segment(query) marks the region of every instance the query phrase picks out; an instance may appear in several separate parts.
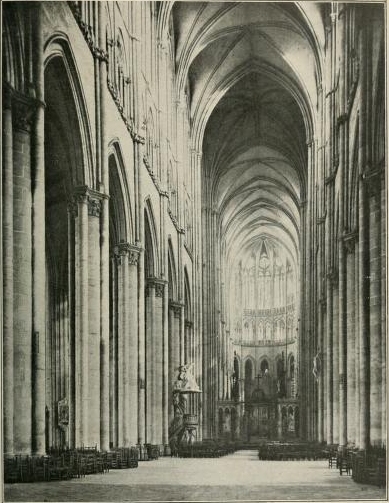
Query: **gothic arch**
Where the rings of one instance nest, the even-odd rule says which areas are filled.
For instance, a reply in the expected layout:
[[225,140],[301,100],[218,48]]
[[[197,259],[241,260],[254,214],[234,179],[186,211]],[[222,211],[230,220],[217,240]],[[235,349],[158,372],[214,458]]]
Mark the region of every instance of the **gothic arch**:
[[114,245],[120,242],[126,242],[133,243],[134,239],[132,209],[130,194],[130,189],[128,185],[128,177],[126,177],[124,161],[120,145],[117,140],[112,140],[109,145],[108,154],[109,175],[110,185],[110,219],[115,236],[112,236],[110,231],[110,238]]
[[145,204],[145,209],[144,207],[145,215],[145,270],[147,277],[157,277],[159,270],[159,262],[158,243],[155,220],[151,202],[149,198],[147,198]]
[[184,268],[184,287],[185,309],[185,316],[186,320],[191,321],[193,317],[192,312],[192,304],[191,287],[188,272],[186,266]]
[[175,300],[178,298],[177,275],[177,271],[174,252],[171,239],[169,236],[168,243],[168,282],[169,296],[169,300]]
[[[70,87],[69,97],[74,103],[77,118],[77,122],[73,125],[79,133],[81,140],[79,149],[82,155],[76,156],[71,176],[72,176],[74,186],[85,185],[91,188],[96,188],[96,182],[93,159],[93,145],[91,131],[91,127],[81,80],[74,55],[67,35],[61,32],[57,32],[51,36],[45,45],[44,52],[44,58],[45,74],[52,64],[58,65],[58,58]],[[45,97],[48,91],[47,86],[45,86]]]
[[254,377],[256,370],[255,359],[250,355],[248,355],[244,360],[242,368],[244,374],[243,376],[245,380],[246,378],[246,369],[248,364],[251,365],[252,372],[252,376]]

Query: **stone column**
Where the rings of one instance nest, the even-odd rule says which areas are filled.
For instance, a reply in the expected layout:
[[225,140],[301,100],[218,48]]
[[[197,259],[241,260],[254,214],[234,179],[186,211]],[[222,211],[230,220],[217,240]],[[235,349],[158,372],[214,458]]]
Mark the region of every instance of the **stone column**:
[[354,371],[355,375],[355,408],[354,412],[355,430],[355,439],[356,447],[360,447],[360,370],[359,366],[360,362],[360,348],[359,325],[359,300],[358,296],[359,292],[359,262],[358,258],[359,254],[358,243],[358,235],[355,236],[355,250],[354,263],[355,267],[354,271],[354,304],[355,314],[354,318],[355,328],[355,336],[354,334],[355,346]]
[[346,260],[343,241],[341,239],[338,244],[339,248],[339,287],[338,291],[339,299],[339,322],[338,326],[339,334],[339,344],[338,348],[339,360],[339,443],[341,447],[345,446],[347,443],[347,383],[348,379],[347,372],[347,323],[346,319],[347,315],[346,306],[347,299],[346,290],[347,283],[346,280],[346,269],[345,264]]
[[368,177],[369,199],[369,264],[370,268],[369,273],[369,321],[370,343],[370,386],[370,443],[373,445],[381,445],[384,440],[385,435],[381,428],[382,402],[385,398],[382,386],[382,366],[383,356],[381,352],[382,347],[381,336],[381,226],[381,181],[380,172],[370,173]]
[[[12,115],[13,129],[13,137],[12,141],[13,151],[13,263],[13,303],[14,307],[13,318],[14,355],[13,367],[13,424],[14,452],[20,454],[30,454],[32,445],[32,398],[31,394],[32,348],[32,232],[31,224],[32,220],[31,208],[32,204],[31,189],[31,159],[30,142],[31,120],[34,111],[32,102],[26,97],[14,94]],[[8,162],[12,158],[8,152]]]
[[[320,443],[323,442],[325,437],[324,432],[324,369],[324,365],[323,352],[320,356],[321,362],[321,366],[320,373],[317,385],[318,385],[318,436],[317,438]],[[319,342],[318,346],[321,353],[324,347],[323,342],[323,300],[320,298],[318,308],[318,330]]]
[[118,280],[119,284],[118,297],[118,352],[117,356],[118,370],[118,445],[122,447],[129,447],[129,427],[130,415],[128,365],[129,355],[129,346],[128,342],[129,332],[129,320],[131,313],[129,307],[129,293],[130,291],[129,278],[128,243],[120,243],[116,249],[118,260]]
[[111,254],[111,274],[110,283],[111,297],[110,308],[111,312],[110,325],[110,358],[109,395],[110,405],[109,409],[110,419],[110,444],[114,447],[118,446],[118,405],[117,401],[118,395],[117,380],[118,374],[118,342],[117,338],[118,334],[118,316],[120,309],[118,305],[119,275],[118,276],[119,260],[116,254]]
[[358,301],[359,345],[359,394],[360,398],[359,409],[359,427],[360,435],[359,446],[362,450],[369,446],[369,413],[370,409],[369,398],[369,361],[367,357],[369,353],[368,340],[368,310],[366,304],[366,299],[368,295],[367,280],[368,272],[366,263],[368,254],[367,246],[368,238],[368,222],[366,217],[368,204],[364,182],[367,158],[366,146],[369,133],[367,133],[368,118],[367,109],[367,82],[368,78],[367,63],[367,27],[363,26],[360,32],[359,42],[360,64],[360,73],[359,77],[360,85],[359,141],[358,166],[359,177],[358,192],[358,227],[359,231],[358,252],[358,293],[357,297]]
[[[100,219],[102,206],[101,203],[101,195],[89,189],[88,192],[88,235],[89,239],[88,252],[88,314],[89,318],[88,357],[89,362],[88,391],[88,437],[88,445],[95,446],[100,450],[100,444],[101,426],[100,422],[101,412],[101,383],[100,379],[101,353],[101,341],[100,314],[101,300],[100,283],[101,279],[100,274]],[[104,432],[108,425],[104,424]]]
[[77,275],[75,284],[76,336],[76,446],[85,445],[96,445],[100,448],[100,249],[99,245],[100,231],[101,194],[86,187],[78,187],[75,192],[75,197],[78,204],[75,228],[75,270]]
[[155,368],[155,357],[154,336],[153,331],[155,307],[155,283],[148,281],[146,289],[145,308],[145,320],[146,356],[145,360],[146,390],[146,443],[153,443],[154,429],[156,420],[155,415],[155,381],[156,377]]
[[[100,442],[102,450],[109,450],[109,416],[110,412],[109,401],[109,206],[108,197],[103,197],[101,210],[100,265],[100,339],[101,343],[100,368],[100,381],[101,385],[100,400]],[[98,187],[104,194],[108,194],[109,188],[109,176],[106,127],[107,121],[106,105],[107,95],[107,68],[108,56],[104,49],[106,45],[106,31],[105,6],[101,4],[95,4],[95,10],[97,14],[98,23],[95,23],[96,37],[98,45],[94,53],[95,59],[96,91],[96,150]]]
[[333,362],[333,442],[338,445],[339,441],[339,389],[340,385],[339,372],[339,292],[338,275],[337,271],[333,271],[333,313],[333,323],[332,327],[333,333],[333,356],[332,354]]
[[147,424],[147,442],[149,443],[162,445],[162,389],[163,377],[162,373],[163,365],[163,359],[162,304],[164,283],[156,278],[149,278],[147,287],[146,308],[146,398]]
[[32,288],[33,316],[33,369],[32,380],[33,384],[32,395],[32,449],[34,453],[43,455],[45,451],[45,351],[46,311],[45,307],[46,285],[45,201],[45,172],[44,149],[44,110],[43,97],[44,99],[43,36],[41,21],[41,7],[38,3],[34,8],[34,67],[36,97],[39,102],[36,110],[32,133],[32,162],[33,166],[32,195],[32,233],[33,245],[32,254],[33,276]]
[[154,370],[155,374],[155,393],[154,397],[155,417],[154,439],[153,443],[160,446],[161,452],[163,452],[164,447],[163,438],[162,440],[163,426],[163,301],[165,282],[161,280],[155,280],[155,311],[153,317],[153,335],[155,343],[154,348],[155,366]]
[[[387,383],[387,376],[386,357],[387,353],[386,334],[387,320],[385,310],[382,306],[386,306],[387,294],[386,296],[387,278],[387,270],[386,266],[387,252],[386,242],[383,238],[381,241],[381,297],[381,341],[382,345],[381,350],[382,359],[381,364],[381,374],[382,372],[381,384],[382,390],[385,390],[384,396],[387,391],[386,385]],[[385,170],[381,168],[381,237],[386,236],[386,225],[387,221],[386,216],[386,195]],[[384,433],[387,427],[387,399],[382,399],[382,410],[381,414],[382,424],[381,429],[383,436],[383,445],[387,446],[386,438]]]
[[170,455],[169,436],[169,421],[170,399],[169,391],[170,389],[170,369],[169,365],[170,361],[169,356],[169,346],[170,324],[169,315],[170,317],[168,294],[169,294],[167,285],[164,289],[163,304],[163,313],[162,317],[163,321],[163,400],[162,404],[163,410],[162,439],[164,446],[164,455]]
[[183,306],[181,303],[170,301],[169,306],[169,323],[170,327],[169,338],[169,399],[171,405],[169,411],[170,422],[173,418],[172,397],[172,386],[177,377],[180,364],[180,327],[181,311],[183,310]]
[[355,343],[355,254],[355,234],[348,234],[344,236],[345,250],[347,254],[346,259],[346,315],[347,322],[346,327],[347,353],[346,362],[347,386],[347,441],[356,443],[355,424],[355,411],[356,407],[355,392],[355,361],[357,358]]
[[140,248],[130,244],[129,251],[129,300],[129,321],[128,325],[129,331],[127,335],[129,339],[129,351],[128,370],[129,374],[128,378],[129,384],[129,404],[130,408],[129,417],[129,444],[132,446],[138,442],[139,433],[138,432],[138,344],[138,286],[137,282],[138,280],[137,272],[140,252]]
[[326,334],[327,332],[326,341],[327,346],[326,363],[326,402],[327,400],[326,409],[327,412],[326,423],[327,428],[326,433],[326,440],[327,444],[333,444],[333,368],[332,351],[333,347],[332,338],[333,312],[332,283],[331,274],[327,275],[326,286],[327,291],[326,294],[327,301],[326,316]]
[[13,294],[14,290],[13,283],[13,143],[12,120],[12,94],[8,86],[3,86],[3,168],[2,202],[3,272],[3,368],[3,438],[4,442],[3,449],[5,455],[12,455],[14,451],[13,429],[14,417],[14,403],[13,396],[14,368],[13,313]]

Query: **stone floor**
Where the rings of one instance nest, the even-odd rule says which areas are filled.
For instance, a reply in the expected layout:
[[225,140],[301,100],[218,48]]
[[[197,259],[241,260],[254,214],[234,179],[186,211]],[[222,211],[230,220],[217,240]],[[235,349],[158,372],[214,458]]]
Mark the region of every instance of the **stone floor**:
[[27,484],[5,484],[3,501],[129,501],[134,502],[145,501],[218,501],[222,502],[235,501],[303,500],[307,501],[350,500],[386,500],[386,491],[377,487],[354,483],[350,476],[340,476],[337,470],[328,468],[326,461],[294,461],[290,462],[258,460],[256,451],[239,451],[234,454],[218,459],[193,459],[163,458],[153,461],[140,463],[138,469],[120,470],[113,470],[103,475],[90,475],[82,479],[73,479],[68,481]]

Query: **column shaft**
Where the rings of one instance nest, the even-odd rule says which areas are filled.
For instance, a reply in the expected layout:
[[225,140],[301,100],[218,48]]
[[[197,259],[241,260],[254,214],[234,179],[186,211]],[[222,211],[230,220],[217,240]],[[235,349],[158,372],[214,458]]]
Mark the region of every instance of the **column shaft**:
[[355,279],[354,242],[349,244],[346,267],[347,273],[346,279],[347,295],[347,322],[346,326],[347,336],[347,356],[346,360],[347,388],[347,440],[352,443],[356,443],[355,422],[355,411],[356,407],[355,392],[355,359],[357,359],[355,343]]
[[3,169],[2,202],[3,272],[3,415],[4,455],[13,454],[14,450],[13,430],[14,416],[13,390],[14,370],[13,311],[13,297],[14,293],[13,282],[13,144],[11,95],[3,97]]
[[[45,454],[45,348],[46,316],[45,304],[46,284],[45,207],[45,173],[44,150],[44,109],[42,103],[36,110],[32,134],[33,141],[32,160],[33,164],[32,225],[33,248],[32,252],[33,282],[32,300],[33,304],[33,371],[32,378],[33,384],[32,405],[33,409],[32,436],[33,444],[32,449],[35,454]],[[41,6],[36,5],[34,12],[34,70],[36,93],[38,99],[42,101],[44,95],[43,84],[44,80],[43,73],[43,35],[41,23]]]
[[129,422],[129,429],[128,436],[130,446],[135,445],[138,441],[138,352],[138,312],[137,279],[137,268],[139,251],[132,249],[129,258],[130,263],[129,268],[129,329],[128,333],[129,341],[129,358],[128,362],[129,382],[129,414],[128,418]]
[[158,334],[154,334],[155,298],[155,287],[153,283],[148,283],[146,291],[147,292],[146,297],[145,311],[146,319],[146,443],[154,443],[154,432],[156,424],[155,411],[155,384],[156,374],[155,363],[156,359],[155,350],[155,338]]
[[87,314],[89,317],[88,364],[88,408],[87,412],[88,416],[88,445],[100,447],[100,396],[101,392],[100,373],[101,354],[100,349],[101,343],[100,320],[100,249],[99,245],[100,235],[100,209],[95,214],[93,204],[98,201],[93,200],[89,200],[89,219],[88,223],[89,233],[89,243],[88,250],[89,254],[88,271],[88,310]]
[[369,295],[370,299],[369,320],[370,342],[370,439],[371,444],[381,445],[384,439],[384,435],[381,429],[382,399],[386,400],[382,395],[382,384],[381,380],[382,376],[381,331],[381,276],[380,237],[381,227],[380,223],[381,203],[381,194],[378,178],[378,183],[372,182],[374,192],[370,197],[369,226],[369,250],[370,268]]
[[[109,203],[105,198],[102,202],[100,252],[100,276],[101,280],[100,291],[100,334],[101,346],[100,381],[101,385],[100,396],[100,441],[102,450],[108,450],[109,446],[109,352]],[[109,189],[109,175],[107,149],[106,120],[107,69],[107,61],[95,58],[95,64],[98,69],[98,85],[96,85],[96,99],[97,133],[96,137],[97,159],[101,156],[97,164],[100,168],[101,176],[101,190],[107,194]],[[98,26],[94,26],[98,31],[98,44],[101,49],[105,48],[106,40],[105,28],[106,24],[105,15],[105,5],[95,3],[94,8],[98,10]]]
[[[14,124],[13,149],[13,225],[14,229],[13,238],[13,281],[14,291],[13,295],[14,309],[13,324],[14,346],[14,372],[13,377],[14,411],[14,452],[20,454],[31,454],[32,429],[31,418],[32,409],[31,391],[32,307],[32,279],[31,262],[32,258],[31,235],[31,176],[30,153],[30,135],[29,130],[24,129],[23,116],[24,111],[20,110],[20,117],[13,116]],[[21,123],[17,122],[21,118]]]
[[153,315],[154,337],[154,405],[154,433],[153,444],[163,446],[162,435],[163,413],[163,322],[163,295],[164,287],[160,284],[156,284],[155,310]]
[[76,287],[75,305],[76,307],[76,345],[75,349],[76,361],[76,384],[75,388],[76,398],[76,436],[75,438],[77,447],[87,444],[89,439],[88,434],[88,402],[89,398],[88,387],[88,368],[89,358],[88,341],[89,337],[88,310],[88,300],[89,296],[88,285],[88,261],[89,255],[88,250],[89,246],[88,231],[88,210],[86,197],[79,197],[78,214],[76,221],[76,251],[75,255]]
[[339,374],[339,288],[337,284],[333,290],[333,323],[332,327],[333,333],[333,404],[333,441],[336,445],[339,443]]

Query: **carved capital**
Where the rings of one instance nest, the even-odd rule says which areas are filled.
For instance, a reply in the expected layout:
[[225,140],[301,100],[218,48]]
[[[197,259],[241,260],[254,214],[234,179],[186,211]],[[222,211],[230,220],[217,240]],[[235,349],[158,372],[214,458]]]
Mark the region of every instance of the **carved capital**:
[[29,98],[15,93],[13,93],[12,100],[12,117],[14,129],[21,131],[30,132],[35,112],[37,107],[35,102]]
[[95,58],[101,61],[108,63],[109,57],[108,58],[108,53],[103,49],[99,47],[95,46],[92,46],[92,52]]
[[163,297],[164,290],[166,282],[167,281],[157,278],[153,277],[147,278],[146,295],[147,297],[149,294],[149,290],[150,288],[154,288],[156,297],[160,297],[159,298]]
[[78,206],[77,202],[73,197],[73,199],[69,201],[67,206],[68,210],[68,213],[74,218],[76,218],[78,215]]
[[129,265],[137,266],[141,250],[138,246],[132,245],[126,242],[120,242],[114,249],[115,256],[117,257],[119,263],[127,257]]
[[172,301],[170,301],[169,304],[169,309],[171,309],[173,311],[175,319],[176,318],[180,318],[183,307],[184,309],[184,304],[178,302]]
[[[102,200],[108,198],[108,196],[104,194],[94,190],[86,186],[78,186],[74,191],[73,199],[70,204],[72,206],[79,204],[88,204],[88,215],[92,216],[99,217],[101,212]],[[74,214],[77,216],[77,213]]]
[[89,197],[88,200],[88,214],[89,216],[100,217],[101,209],[101,199],[93,197]]

